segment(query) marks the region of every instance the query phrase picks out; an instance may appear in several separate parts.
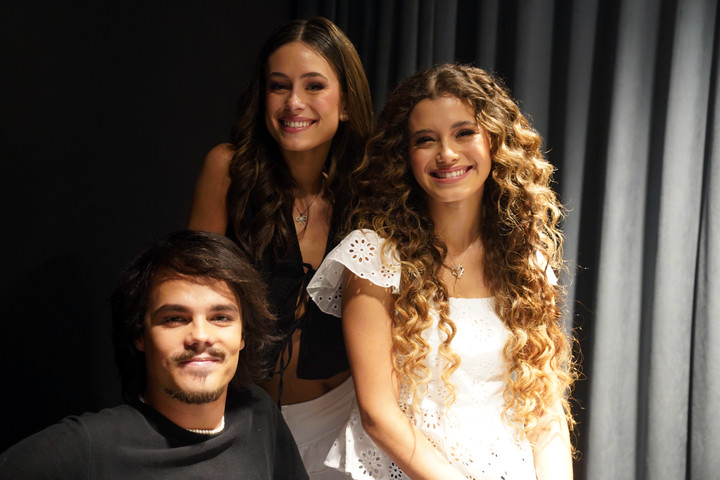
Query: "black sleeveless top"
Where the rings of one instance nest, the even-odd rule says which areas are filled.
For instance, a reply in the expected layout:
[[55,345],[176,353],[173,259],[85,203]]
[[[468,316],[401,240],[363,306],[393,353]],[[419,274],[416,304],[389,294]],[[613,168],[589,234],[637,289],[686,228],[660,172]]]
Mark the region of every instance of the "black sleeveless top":
[[[282,384],[282,376],[287,365],[279,365],[278,361],[283,351],[288,347],[290,355],[298,355],[297,374],[299,378],[311,380],[326,379],[350,368],[344,344],[341,321],[335,316],[322,312],[316,304],[308,296],[305,312],[299,319],[295,320],[295,312],[299,302],[306,298],[306,287],[315,272],[311,264],[303,263],[298,238],[293,236],[287,254],[282,258],[275,258],[272,247],[268,247],[264,254],[261,264],[256,266],[261,273],[267,285],[271,310],[278,318],[276,334],[283,339],[272,351],[266,360],[272,374],[279,374]],[[324,258],[337,244],[335,230],[335,226],[331,224]],[[292,336],[296,329],[301,329],[300,352],[292,352]],[[227,236],[237,242],[232,227],[229,226]],[[289,224],[293,224],[293,219],[289,217]]]

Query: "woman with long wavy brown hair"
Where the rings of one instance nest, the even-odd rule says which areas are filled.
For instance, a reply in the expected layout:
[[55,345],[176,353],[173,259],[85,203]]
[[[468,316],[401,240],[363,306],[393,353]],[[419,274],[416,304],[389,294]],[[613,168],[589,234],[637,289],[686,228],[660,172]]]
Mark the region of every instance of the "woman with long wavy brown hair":
[[442,65],[417,73],[399,85],[390,95],[367,147],[366,156],[354,178],[358,198],[346,228],[353,231],[328,255],[307,290],[323,310],[341,315],[358,405],[325,462],[358,478],[452,479],[456,478],[565,479],[573,477],[568,425],[573,426],[566,399],[575,377],[570,338],[561,324],[561,289],[552,270],[562,268],[561,207],[549,185],[553,168],[542,156],[540,138],[502,85],[481,69],[459,65]]
[[318,18],[290,21],[269,37],[260,53],[251,82],[241,97],[232,142],[219,145],[208,154],[198,180],[188,227],[229,235],[254,260],[269,288],[271,304],[278,319],[278,333],[284,339],[265,360],[272,375],[262,385],[280,405],[293,434],[312,479],[347,478],[325,467],[322,462],[333,441],[349,414],[353,388],[340,323],[317,308],[304,289],[325,255],[337,244],[337,233],[348,217],[349,173],[358,166],[373,122],[369,86],[358,55],[350,40],[328,19]]

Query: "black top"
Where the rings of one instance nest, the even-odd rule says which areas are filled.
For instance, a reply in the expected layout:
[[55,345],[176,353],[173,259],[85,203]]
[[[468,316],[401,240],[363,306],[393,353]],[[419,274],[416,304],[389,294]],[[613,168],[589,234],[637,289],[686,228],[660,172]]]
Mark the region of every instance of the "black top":
[[[280,356],[287,346],[292,348],[291,338],[296,329],[301,329],[301,339],[297,373],[299,378],[315,380],[328,378],[348,369],[349,365],[345,348],[341,323],[337,317],[323,312],[306,294],[305,289],[315,272],[311,265],[303,262],[300,248],[297,237],[293,236],[288,252],[283,258],[276,259],[272,247],[267,247],[261,264],[257,266],[268,286],[271,308],[278,318],[278,333],[285,340],[274,349],[267,360],[274,373],[282,375],[285,366],[277,367]],[[336,245],[335,225],[331,224],[324,258]],[[296,320],[295,316],[298,300],[307,298],[308,302],[303,316]],[[237,240],[230,227],[227,234],[231,239]],[[293,219],[288,215],[289,224],[293,225]],[[296,353],[290,350],[291,357]]]
[[147,405],[137,402],[82,415],[67,417],[59,423],[29,437],[9,449],[0,456],[0,478],[5,480],[66,479],[176,479],[308,479],[294,440],[281,414],[268,395],[257,386],[251,386],[240,391],[230,388],[226,408],[224,430],[216,435],[207,435],[190,432],[178,426]]

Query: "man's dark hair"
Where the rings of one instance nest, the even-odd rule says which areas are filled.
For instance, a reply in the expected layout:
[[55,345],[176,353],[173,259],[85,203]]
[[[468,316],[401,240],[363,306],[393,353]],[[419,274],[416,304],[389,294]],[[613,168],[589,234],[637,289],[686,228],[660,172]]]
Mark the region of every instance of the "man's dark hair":
[[208,232],[190,231],[180,231],[158,239],[138,255],[124,271],[110,300],[112,309],[113,337],[116,363],[120,371],[123,398],[127,401],[135,400],[145,390],[146,376],[145,354],[135,348],[135,342],[143,332],[149,294],[159,276],[185,278],[200,282],[211,280],[224,281],[235,295],[242,316],[243,338],[246,346],[240,351],[237,370],[233,382],[239,387],[262,380],[266,372],[262,360],[277,338],[272,335],[275,319],[268,309],[266,288],[262,278],[235,243],[223,236]]

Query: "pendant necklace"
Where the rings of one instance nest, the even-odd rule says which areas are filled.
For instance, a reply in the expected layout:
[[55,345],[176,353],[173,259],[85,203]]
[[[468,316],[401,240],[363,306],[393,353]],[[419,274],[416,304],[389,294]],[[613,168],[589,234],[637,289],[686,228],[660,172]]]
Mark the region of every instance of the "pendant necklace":
[[448,251],[447,255],[453,264],[453,267],[449,269],[451,274],[458,280],[463,276],[464,272],[464,268],[462,264],[470,249],[473,245],[479,238],[479,233],[473,240],[467,248],[460,259],[460,261],[456,263]]
[[[298,215],[294,217],[295,221],[305,226],[307,226],[309,211],[310,208],[321,192],[318,192],[311,200],[310,202],[305,204],[305,208],[302,212],[295,204],[294,207],[298,213]],[[305,203],[304,198],[302,203]]]

